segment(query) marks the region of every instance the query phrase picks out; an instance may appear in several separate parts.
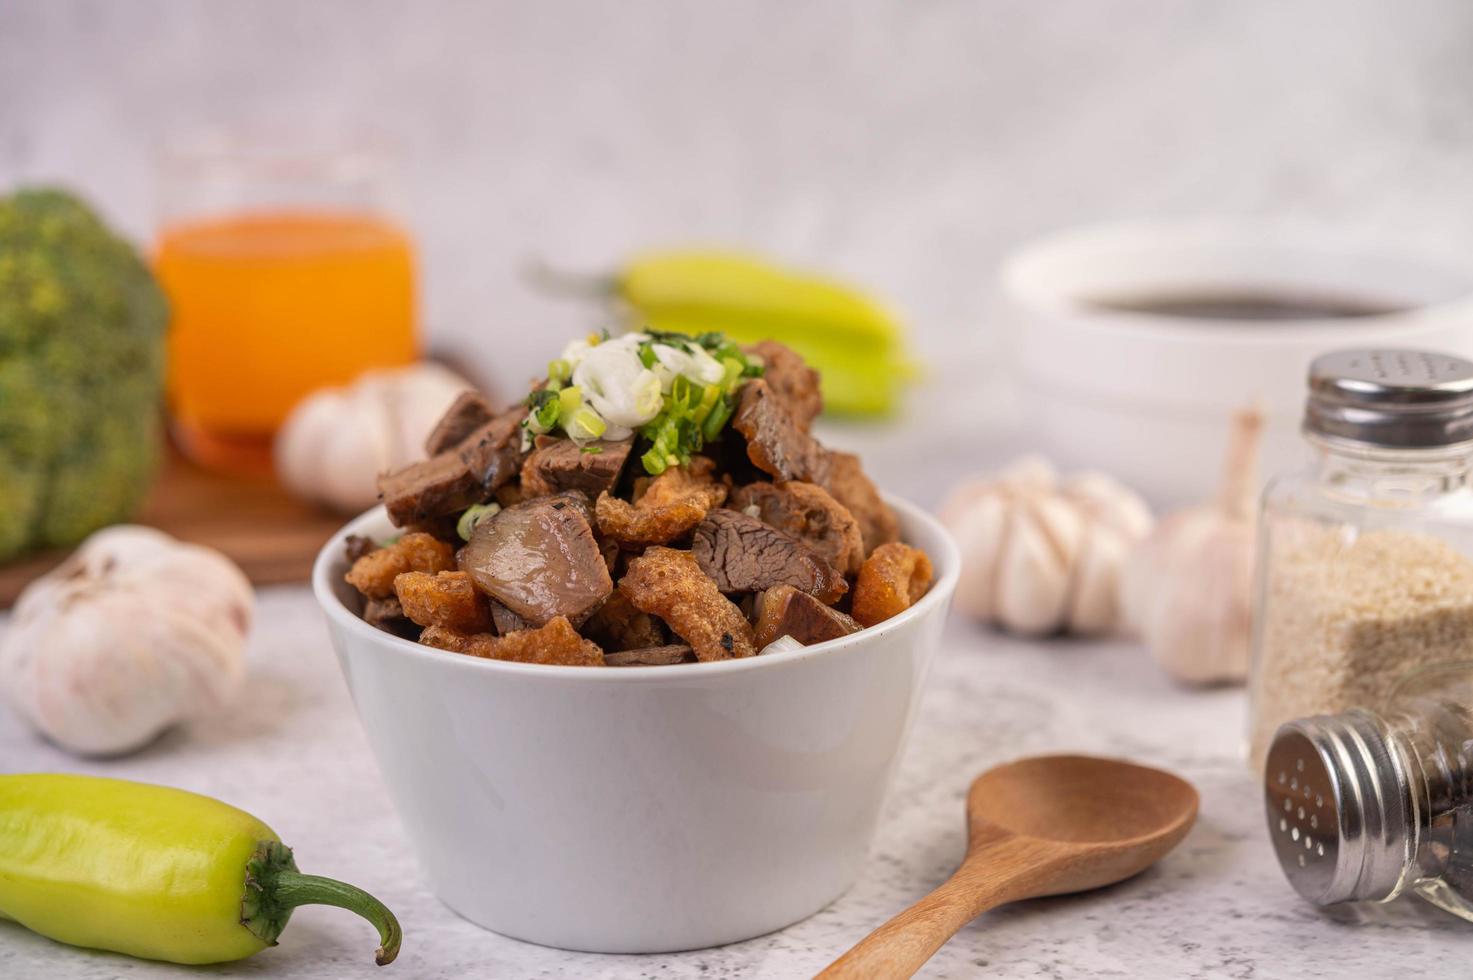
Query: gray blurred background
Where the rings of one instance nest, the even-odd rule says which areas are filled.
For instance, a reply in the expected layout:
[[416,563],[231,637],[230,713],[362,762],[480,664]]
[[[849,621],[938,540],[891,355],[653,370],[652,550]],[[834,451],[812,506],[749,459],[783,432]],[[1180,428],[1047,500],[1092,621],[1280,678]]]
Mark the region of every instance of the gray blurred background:
[[997,375],[995,263],[1012,245],[1049,229],[1118,217],[1269,213],[1473,254],[1473,5],[1464,0],[1097,0],[1069,3],[1029,0],[682,3],[630,2],[479,3],[292,0],[241,3],[146,0],[0,0],[0,182],[63,181],[81,188],[130,233],[147,241],[156,219],[151,152],[161,139],[209,124],[271,121],[324,129],[370,125],[397,138],[404,155],[403,205],[422,249],[423,310],[433,346],[466,354],[511,390],[586,312],[539,297],[518,276],[527,257],[540,256],[574,269],[604,270],[634,248],[689,243],[740,244],[856,278],[901,308],[942,381]]

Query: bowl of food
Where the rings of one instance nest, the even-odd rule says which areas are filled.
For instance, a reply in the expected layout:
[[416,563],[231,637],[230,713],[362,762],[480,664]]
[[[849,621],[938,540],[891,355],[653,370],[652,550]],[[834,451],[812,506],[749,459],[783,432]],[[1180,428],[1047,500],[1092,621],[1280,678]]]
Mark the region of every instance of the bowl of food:
[[321,551],[313,583],[365,733],[431,885],[449,907],[486,929],[548,946],[599,952],[662,952],[725,944],[779,929],[819,911],[847,888],[860,871],[940,637],[960,561],[947,533],[921,509],[879,494],[855,457],[823,448],[808,431],[819,406],[816,375],[778,344],[739,349],[718,336],[635,335],[570,345],[525,402],[501,412],[466,394],[429,437],[427,460],[381,479],[385,504],[351,522]]

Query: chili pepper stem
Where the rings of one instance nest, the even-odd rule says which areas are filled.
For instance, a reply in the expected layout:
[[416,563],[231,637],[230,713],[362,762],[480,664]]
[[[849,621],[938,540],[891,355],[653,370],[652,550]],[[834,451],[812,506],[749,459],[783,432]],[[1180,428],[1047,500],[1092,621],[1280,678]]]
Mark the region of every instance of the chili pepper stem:
[[376,953],[376,963],[381,966],[391,963],[398,954],[402,938],[402,931],[394,915],[386,906],[364,890],[334,879],[301,873],[296,867],[290,848],[277,841],[262,841],[247,863],[244,894],[241,905],[241,924],[265,943],[274,945],[296,907],[311,904],[329,905],[354,912],[372,923],[379,932],[381,944]]

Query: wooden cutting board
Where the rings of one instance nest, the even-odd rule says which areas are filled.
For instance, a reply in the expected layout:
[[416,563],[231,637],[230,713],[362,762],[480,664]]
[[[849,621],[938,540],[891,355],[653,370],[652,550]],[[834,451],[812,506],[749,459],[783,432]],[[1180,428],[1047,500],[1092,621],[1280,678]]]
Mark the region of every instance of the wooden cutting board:
[[[153,526],[179,538],[216,548],[235,561],[255,584],[306,582],[316,553],[346,519],[294,499],[268,478],[248,478],[218,475],[202,470],[176,455],[171,455],[136,521]],[[40,554],[0,568],[0,609],[9,607],[27,583],[65,559],[67,550]]]

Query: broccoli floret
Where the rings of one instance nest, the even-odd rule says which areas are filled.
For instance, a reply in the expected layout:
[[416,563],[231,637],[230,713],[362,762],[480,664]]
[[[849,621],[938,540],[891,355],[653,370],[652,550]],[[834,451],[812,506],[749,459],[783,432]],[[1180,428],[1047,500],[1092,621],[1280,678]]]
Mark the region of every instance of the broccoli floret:
[[33,547],[70,545],[103,525],[128,519],[149,487],[159,459],[166,309],[164,295],[133,247],[110,231],[81,201],[62,191],[35,188],[0,198],[0,561]]

